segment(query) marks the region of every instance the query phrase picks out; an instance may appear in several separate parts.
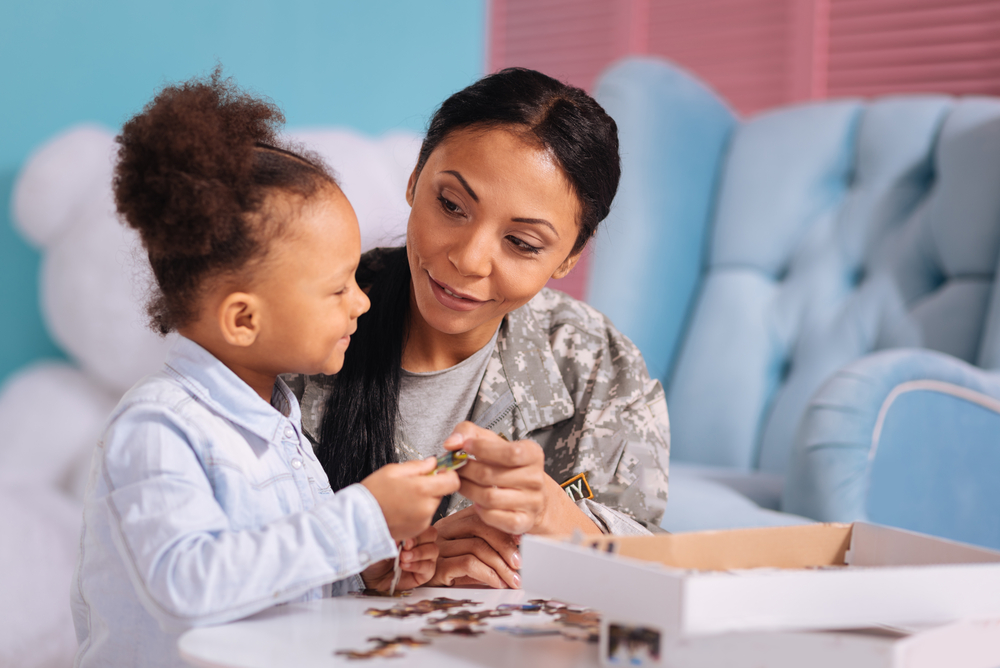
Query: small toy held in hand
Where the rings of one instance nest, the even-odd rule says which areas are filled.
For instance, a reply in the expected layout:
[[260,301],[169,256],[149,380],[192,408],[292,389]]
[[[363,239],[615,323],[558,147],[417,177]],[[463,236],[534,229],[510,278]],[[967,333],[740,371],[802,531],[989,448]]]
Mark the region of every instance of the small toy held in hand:
[[435,475],[439,473],[456,470],[462,467],[468,462],[469,458],[468,454],[463,451],[448,452],[438,457],[435,468],[429,475]]

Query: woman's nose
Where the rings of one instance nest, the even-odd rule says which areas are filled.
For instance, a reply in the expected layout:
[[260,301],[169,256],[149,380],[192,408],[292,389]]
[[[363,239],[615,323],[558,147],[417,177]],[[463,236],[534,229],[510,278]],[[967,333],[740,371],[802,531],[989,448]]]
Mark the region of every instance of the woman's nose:
[[490,241],[489,234],[480,226],[475,226],[452,246],[448,254],[449,259],[463,277],[481,277],[488,276],[491,272],[494,250]]

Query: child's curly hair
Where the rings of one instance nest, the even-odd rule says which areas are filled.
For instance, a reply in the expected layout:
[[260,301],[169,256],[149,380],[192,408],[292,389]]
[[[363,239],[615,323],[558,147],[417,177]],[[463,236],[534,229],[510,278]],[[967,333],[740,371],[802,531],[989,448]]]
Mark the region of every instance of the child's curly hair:
[[332,174],[317,156],[282,146],[276,132],[285,121],[282,112],[272,102],[244,93],[217,68],[208,79],[198,78],[164,88],[142,111],[126,123],[116,140],[120,145],[113,185],[117,209],[127,224],[139,232],[158,286],[147,307],[151,327],[164,335],[191,322],[206,279],[243,270],[251,260],[263,259],[267,242],[283,230],[286,216],[272,215],[264,203],[269,195],[282,191],[305,199],[327,186],[338,186]]

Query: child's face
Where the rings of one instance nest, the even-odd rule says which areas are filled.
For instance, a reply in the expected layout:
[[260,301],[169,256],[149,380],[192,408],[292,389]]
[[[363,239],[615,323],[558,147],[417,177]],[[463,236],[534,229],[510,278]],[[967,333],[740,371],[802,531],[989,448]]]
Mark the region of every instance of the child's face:
[[258,273],[254,292],[260,297],[265,323],[255,343],[255,352],[271,373],[335,374],[340,370],[358,317],[369,309],[370,302],[354,280],[360,257],[360,233],[356,216],[350,203],[340,191],[330,187],[304,202],[279,195],[273,203],[275,213],[289,212],[292,217],[288,231],[281,234]]

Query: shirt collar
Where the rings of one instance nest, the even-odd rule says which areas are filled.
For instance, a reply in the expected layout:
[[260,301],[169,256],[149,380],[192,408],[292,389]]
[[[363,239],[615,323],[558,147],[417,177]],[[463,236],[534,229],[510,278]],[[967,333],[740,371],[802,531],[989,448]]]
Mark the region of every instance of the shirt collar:
[[297,431],[300,427],[301,419],[299,404],[283,380],[277,378],[271,402],[264,401],[252,388],[225,365],[197,343],[180,335],[166,356],[165,369],[177,379],[204,403],[228,420],[270,442],[281,440],[286,425],[289,421]]

